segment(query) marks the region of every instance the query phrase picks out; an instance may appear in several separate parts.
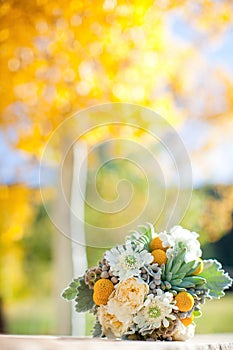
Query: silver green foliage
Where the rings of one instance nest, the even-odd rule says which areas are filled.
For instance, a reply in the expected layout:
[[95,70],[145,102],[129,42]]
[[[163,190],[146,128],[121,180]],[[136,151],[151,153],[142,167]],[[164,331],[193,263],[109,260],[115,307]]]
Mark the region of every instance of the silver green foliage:
[[76,304],[75,305],[75,310],[78,312],[84,312],[92,310],[95,304],[94,305],[93,298],[93,290],[89,289],[89,288],[85,283],[84,276],[81,276],[71,282],[67,288],[63,291],[62,296],[65,299],[69,301],[75,299]]
[[99,318],[96,318],[93,328],[92,332],[92,336],[96,338],[97,337],[101,337],[102,335],[102,327],[98,319]]
[[208,289],[208,296],[211,298],[219,299],[221,297],[225,295],[224,290],[228,288],[232,285],[232,280],[228,274],[222,268],[222,267],[221,263],[216,260],[210,259],[209,260],[205,260],[203,261],[204,265],[204,268],[200,276],[206,279],[206,283],[204,287],[206,289]]
[[77,295],[77,289],[80,283],[79,280],[79,278],[75,279],[73,279],[71,283],[69,285],[62,293],[62,297],[67,300],[69,301],[75,299],[75,298]]

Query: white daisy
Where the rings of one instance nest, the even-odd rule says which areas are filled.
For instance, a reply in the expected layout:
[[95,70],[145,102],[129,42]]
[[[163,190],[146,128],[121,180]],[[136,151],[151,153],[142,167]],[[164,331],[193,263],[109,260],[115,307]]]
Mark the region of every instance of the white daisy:
[[112,271],[114,275],[119,276],[120,281],[126,280],[127,278],[134,277],[138,277],[140,273],[140,269],[146,264],[150,264],[153,260],[153,256],[145,249],[140,251],[139,247],[134,250],[130,241],[127,241],[125,245],[117,246],[116,248],[112,248],[110,251],[106,251],[105,256],[109,263]]
[[142,307],[134,318],[134,321],[137,325],[138,331],[143,335],[147,334],[151,334],[154,330],[158,328],[162,325],[165,327],[169,327],[169,320],[173,320],[176,318],[173,313],[173,309],[177,309],[177,307],[172,303],[173,297],[172,293],[167,292],[163,294],[162,290],[158,290],[157,295],[149,294],[147,298]]
[[185,261],[186,263],[193,260],[197,260],[201,255],[202,253],[200,248],[200,244],[198,240],[199,235],[195,232],[192,232],[179,226],[174,226],[170,231],[168,234],[166,231],[159,234],[159,237],[162,241],[163,246],[165,247],[169,246],[170,247],[166,252],[167,256],[170,257],[174,254],[175,254],[179,253],[182,248],[186,248],[187,252],[185,256]]

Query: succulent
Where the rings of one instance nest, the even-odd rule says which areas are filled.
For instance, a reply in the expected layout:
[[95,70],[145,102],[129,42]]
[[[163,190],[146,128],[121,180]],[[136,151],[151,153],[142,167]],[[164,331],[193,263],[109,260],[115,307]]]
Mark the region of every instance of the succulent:
[[175,294],[182,291],[187,291],[187,289],[194,288],[194,290],[199,290],[206,282],[205,278],[200,276],[192,275],[198,268],[200,266],[201,262],[196,261],[196,260],[186,263],[184,259],[186,252],[186,248],[184,248],[176,255],[168,258],[166,265],[161,265],[162,271],[162,276],[161,289],[165,291],[165,290],[169,290],[171,292]]

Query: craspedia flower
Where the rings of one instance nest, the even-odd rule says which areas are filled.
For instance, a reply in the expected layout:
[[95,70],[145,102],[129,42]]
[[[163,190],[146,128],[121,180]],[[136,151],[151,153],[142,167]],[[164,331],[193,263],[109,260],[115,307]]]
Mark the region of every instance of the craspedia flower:
[[190,293],[184,291],[179,293],[178,293],[175,298],[176,302],[176,306],[178,307],[179,311],[184,312],[190,311],[193,308],[194,304],[194,299]]
[[164,248],[162,243],[163,243],[161,239],[159,237],[155,237],[155,239],[154,237],[150,243],[150,250],[152,251],[156,249],[166,250],[166,248]]
[[192,324],[194,317],[193,313],[191,316],[192,317],[186,317],[188,318],[181,319],[181,321],[185,327],[190,326],[188,325]]
[[200,257],[199,260],[201,263],[199,267],[193,272],[193,275],[197,275],[201,273],[203,271],[204,265],[203,261]]
[[166,264],[167,260],[167,256],[165,251],[161,249],[156,249],[151,252],[151,254],[152,254],[154,258],[153,262],[158,264],[160,267],[162,264]]
[[113,284],[110,280],[106,279],[100,279],[95,283],[94,288],[94,290],[93,299],[96,305],[98,305],[98,306],[103,304],[103,305],[107,304],[108,299],[110,295],[113,291],[114,290],[114,286]]

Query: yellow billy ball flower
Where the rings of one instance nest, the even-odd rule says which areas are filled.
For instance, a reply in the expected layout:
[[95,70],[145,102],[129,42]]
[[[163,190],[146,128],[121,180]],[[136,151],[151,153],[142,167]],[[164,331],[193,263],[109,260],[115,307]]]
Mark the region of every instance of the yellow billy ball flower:
[[98,305],[98,306],[103,304],[103,305],[107,304],[108,299],[110,295],[113,291],[114,290],[114,286],[112,282],[110,280],[106,279],[99,279],[94,285],[94,290],[93,299],[96,305]]
[[178,293],[175,298],[176,302],[176,306],[178,307],[179,311],[183,312],[187,312],[191,310],[193,308],[194,304],[194,299],[190,293],[184,291],[179,293]]
[[166,250],[167,249],[162,246],[162,242],[159,237],[155,237],[155,239],[154,237],[150,243],[150,250],[152,251],[156,249]]
[[202,272],[204,267],[203,261],[200,257],[199,260],[201,263],[199,267],[193,272],[193,275],[197,275],[201,273]]
[[151,252],[152,256],[153,254],[154,260],[153,262],[158,264],[159,266],[163,264],[166,264],[167,260],[166,252],[164,250],[160,249],[156,249]]
[[181,319],[181,321],[185,327],[190,326],[188,325],[192,324],[193,318],[194,320],[194,316],[192,313],[191,317],[185,318],[186,319]]

